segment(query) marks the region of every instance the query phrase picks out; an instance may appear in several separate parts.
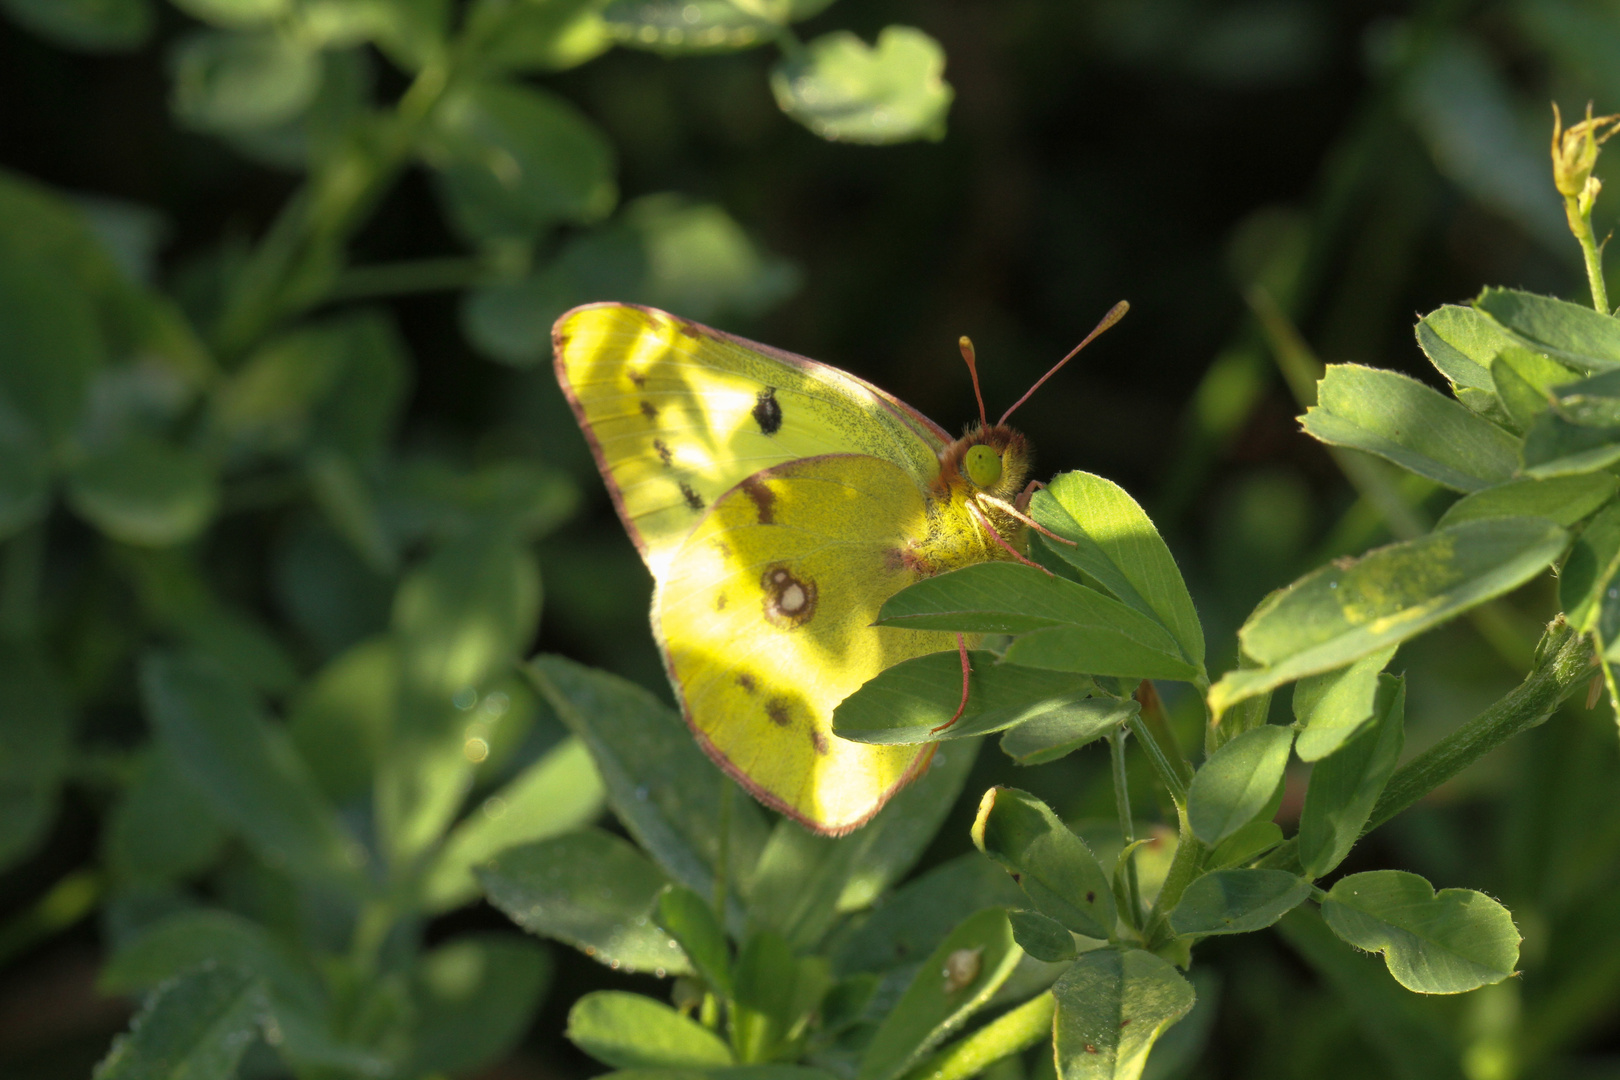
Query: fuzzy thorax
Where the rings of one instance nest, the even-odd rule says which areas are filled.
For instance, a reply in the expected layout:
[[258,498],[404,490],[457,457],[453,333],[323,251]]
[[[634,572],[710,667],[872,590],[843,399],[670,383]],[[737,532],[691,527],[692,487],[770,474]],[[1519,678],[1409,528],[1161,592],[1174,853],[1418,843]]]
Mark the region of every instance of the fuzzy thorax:
[[[940,451],[940,471],[929,492],[929,531],[927,537],[912,547],[916,567],[928,575],[986,561],[1009,559],[1015,557],[990,533],[990,529],[1020,554],[1026,550],[1025,524],[995,504],[1017,505],[1031,465],[1031,451],[1025,436],[1009,426],[975,427]],[[995,452],[993,480],[986,472],[984,454],[969,467],[968,453],[981,445]]]

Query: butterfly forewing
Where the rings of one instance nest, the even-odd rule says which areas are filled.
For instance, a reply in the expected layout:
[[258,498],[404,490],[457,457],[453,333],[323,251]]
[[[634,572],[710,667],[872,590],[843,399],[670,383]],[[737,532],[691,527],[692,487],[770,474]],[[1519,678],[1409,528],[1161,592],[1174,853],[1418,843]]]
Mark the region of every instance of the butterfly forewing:
[[620,513],[655,577],[662,576],[676,550],[715,501],[757,471],[792,460],[833,453],[870,455],[898,466],[916,490],[937,476],[939,450],[948,439],[944,432],[910,408],[839,369],[738,339],[648,308],[603,304],[576,309],[560,319],[554,332],[558,378],[588,438]]
[[830,455],[792,462],[755,474],[722,496],[687,538],[658,584],[653,617],[690,723],[714,758],[759,798],[821,832],[842,832],[861,824],[926,762],[932,747],[863,745],[839,739],[831,733],[833,707],[878,672],[909,657],[955,648],[953,635],[872,627],[884,599],[920,576],[907,562],[908,544],[927,530],[925,496],[904,468],[866,455]]

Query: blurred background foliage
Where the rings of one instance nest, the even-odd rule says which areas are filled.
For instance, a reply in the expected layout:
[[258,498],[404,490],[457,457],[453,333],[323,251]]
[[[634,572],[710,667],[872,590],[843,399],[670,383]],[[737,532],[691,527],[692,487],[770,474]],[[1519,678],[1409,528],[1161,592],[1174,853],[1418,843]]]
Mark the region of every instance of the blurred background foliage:
[[[262,757],[312,763],[288,786],[337,804],[355,832],[383,828],[404,859],[497,785],[564,751],[560,727],[504,663],[541,647],[620,673],[668,696],[645,620],[650,582],[622,532],[550,372],[547,332],[556,313],[586,299],[641,300],[851,369],[953,428],[971,415],[972,392],[953,343],[964,332],[977,342],[988,402],[1010,402],[1120,297],[1133,313],[1018,414],[1046,473],[1079,467],[1114,478],[1141,499],[1182,559],[1220,670],[1233,662],[1231,632],[1262,594],[1326,559],[1427,528],[1447,497],[1355,458],[1347,472],[1294,425],[1320,361],[1368,363],[1435,380],[1410,338],[1414,316],[1497,283],[1581,299],[1585,282],[1547,174],[1548,102],[1620,108],[1620,6],[1609,0],[1120,0],[740,5],[528,0],[442,7],[427,0],[3,0],[0,27],[0,384],[0,620],[5,626],[0,796],[11,826],[0,837],[0,1071],[9,1077],[83,1076],[127,1020],[140,957],[103,973],[107,951],[199,897],[292,938],[339,934],[329,895],[358,858],[336,834],[265,835],[251,814],[220,824],[171,751],[151,746],[213,745],[170,700],[207,700],[263,736]],[[1523,978],[1452,1000],[1405,996],[1376,965],[1294,931],[1209,942],[1199,954],[1200,1009],[1156,1053],[1151,1076],[1620,1077],[1620,809],[1612,799],[1616,738],[1606,711],[1575,709],[1496,755],[1360,846],[1347,869],[1397,865],[1498,896],[1524,932]],[[449,871],[431,880],[419,930],[435,948],[402,996],[446,1003],[412,1052],[414,1067],[504,1077],[583,1076],[597,1068],[559,1036],[568,1003],[594,987],[657,985],[524,940]],[[1515,683],[1553,598],[1546,583],[1407,648],[1409,750],[1419,750]],[[479,684],[452,739],[458,777],[391,776],[384,743],[400,669],[435,692]],[[967,791],[1015,776],[1079,826],[1112,812],[1100,754],[1026,773],[986,754]],[[851,121],[836,95],[908,71],[881,124]],[[443,16],[488,79],[435,86]],[[921,868],[967,850],[970,807],[957,807]],[[775,24],[753,10],[799,19],[803,53],[754,48]],[[500,973],[484,1002],[455,997],[472,968]],[[430,752],[446,728],[429,716],[406,727]],[[1600,235],[1620,210],[1614,180],[1596,209]]]

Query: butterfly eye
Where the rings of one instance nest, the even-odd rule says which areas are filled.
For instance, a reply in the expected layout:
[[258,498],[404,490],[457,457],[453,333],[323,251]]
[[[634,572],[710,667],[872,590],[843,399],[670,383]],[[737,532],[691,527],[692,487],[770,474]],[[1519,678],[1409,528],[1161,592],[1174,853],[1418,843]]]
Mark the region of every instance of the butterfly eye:
[[1002,458],[991,446],[980,444],[967,449],[963,459],[964,469],[972,483],[982,489],[994,485],[1002,476]]

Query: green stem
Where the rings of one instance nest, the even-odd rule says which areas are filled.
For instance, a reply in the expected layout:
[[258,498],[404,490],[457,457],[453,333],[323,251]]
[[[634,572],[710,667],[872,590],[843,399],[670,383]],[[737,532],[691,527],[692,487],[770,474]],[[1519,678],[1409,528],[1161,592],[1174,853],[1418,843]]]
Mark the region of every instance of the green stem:
[[1599,312],[1610,314],[1602,263],[1602,245],[1597,243],[1590,223],[1590,210],[1583,214],[1576,196],[1565,196],[1566,214],[1570,228],[1581,247],[1594,306]]
[[[1549,628],[1538,651],[1538,662],[1522,683],[1490,707],[1396,771],[1382,793],[1362,831],[1363,836],[1390,820],[1501,744],[1545,722],[1568,697],[1584,688],[1598,667],[1589,641],[1559,617]],[[1272,851],[1258,866],[1299,871],[1297,839],[1291,839]]]
[[1176,936],[1169,928],[1168,915],[1176,906],[1186,888],[1202,871],[1204,860],[1209,850],[1193,833],[1184,806],[1178,806],[1178,846],[1150,916],[1145,936],[1148,950],[1154,950],[1169,942]]
[[[1125,730],[1117,728],[1107,736],[1110,747],[1114,793],[1124,847],[1128,849],[1135,840],[1133,816],[1129,796],[1125,756]],[[1134,927],[1140,927],[1142,914],[1139,897],[1138,877],[1133,855],[1128,855],[1125,864],[1125,887],[1129,909],[1127,921]]]
[[903,1076],[903,1080],[964,1080],[976,1076],[992,1063],[1027,1049],[1051,1037],[1055,1005],[1054,995],[1049,990],[1010,1011],[966,1037],[925,1059]]
[[1149,729],[1140,712],[1129,721],[1130,730],[1137,736],[1147,754],[1157,776],[1179,808],[1185,805],[1187,791],[1186,783]]

